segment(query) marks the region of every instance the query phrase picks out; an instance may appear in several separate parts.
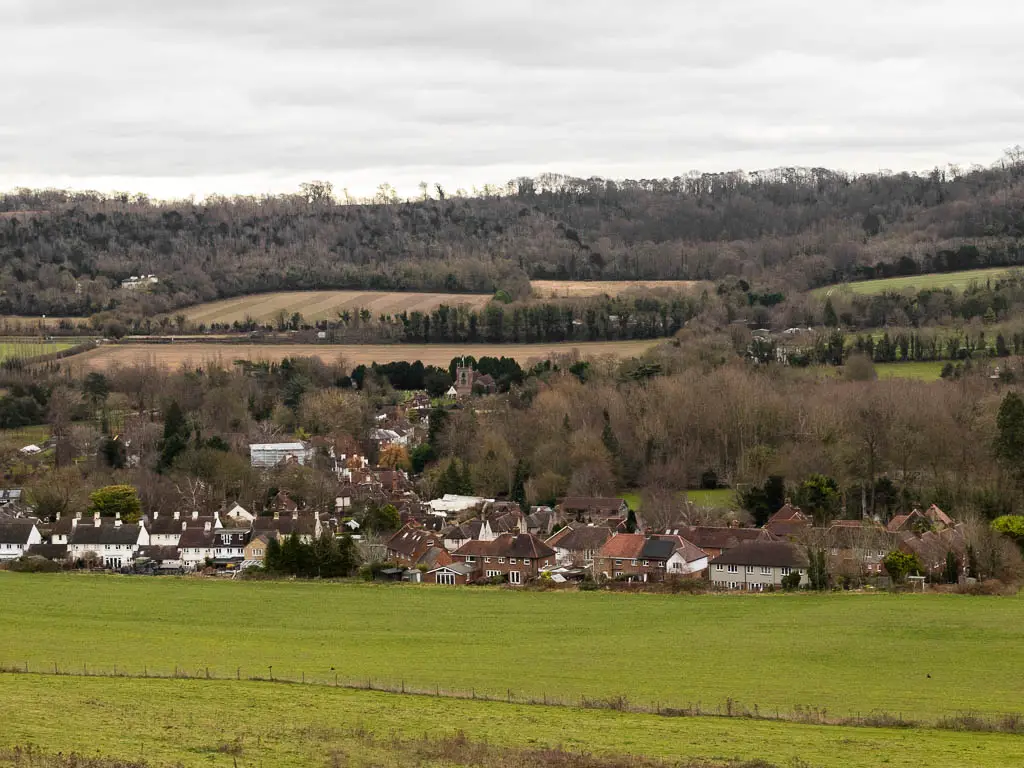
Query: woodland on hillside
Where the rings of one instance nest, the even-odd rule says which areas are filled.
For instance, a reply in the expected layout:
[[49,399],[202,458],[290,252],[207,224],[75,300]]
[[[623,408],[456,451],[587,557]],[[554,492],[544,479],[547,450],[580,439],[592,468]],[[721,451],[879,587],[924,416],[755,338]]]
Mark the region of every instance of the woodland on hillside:
[[[250,293],[317,288],[493,292],[501,290],[514,299],[529,295],[528,279],[743,279],[757,294],[792,293],[839,280],[1024,263],[1024,151],[1017,147],[991,168],[937,169],[930,174],[884,173],[856,176],[818,168],[688,175],[659,180],[617,181],[549,175],[520,179],[473,196],[455,196],[424,186],[422,199],[401,202],[386,185],[372,201],[338,203],[329,184],[309,183],[298,194],[258,198],[222,198],[196,202],[153,202],[142,196],[19,190],[0,196],[0,314],[86,316],[117,308],[127,315],[150,316],[199,302]],[[161,282],[145,297],[119,288],[128,275],[157,274]]]

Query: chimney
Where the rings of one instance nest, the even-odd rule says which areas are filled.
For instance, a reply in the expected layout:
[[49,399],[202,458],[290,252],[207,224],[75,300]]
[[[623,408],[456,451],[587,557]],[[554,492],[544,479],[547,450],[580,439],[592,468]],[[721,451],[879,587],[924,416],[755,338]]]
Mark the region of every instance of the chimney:
[[101,519],[99,514],[95,512],[93,523],[94,523],[94,527],[99,528],[101,525]]
[[120,521],[121,519],[121,514],[118,510],[116,513],[115,511],[115,519],[116,521]]
[[204,532],[208,533],[211,531],[212,527],[212,523],[208,521],[204,523]]
[[198,520],[199,516],[199,512],[195,509],[192,513],[192,519],[194,520]]
[[119,514],[118,514],[115,520],[114,524],[115,528],[120,528],[123,524]]
[[58,509],[57,513],[56,511],[55,520],[58,521],[61,519],[61,513]]
[[297,521],[299,517],[299,513],[297,509],[292,511],[292,519]]
[[71,525],[72,523],[72,529],[73,531],[77,529],[79,519],[79,517],[72,518]]
[[155,510],[152,513],[152,519],[155,521],[159,516],[159,511]]
[[182,533],[186,531],[188,526],[187,521],[182,521],[182,529],[181,527]]
[[173,519],[175,520],[179,520],[180,518],[180,511],[176,510],[175,510],[173,514]]

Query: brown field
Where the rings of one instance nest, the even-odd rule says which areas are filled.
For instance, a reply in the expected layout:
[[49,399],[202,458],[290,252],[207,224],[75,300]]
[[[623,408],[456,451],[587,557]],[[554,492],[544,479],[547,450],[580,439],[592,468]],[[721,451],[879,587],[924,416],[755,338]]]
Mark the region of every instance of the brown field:
[[464,304],[479,308],[492,298],[489,294],[456,294],[389,291],[385,292],[333,290],[329,291],[292,291],[250,295],[206,303],[187,308],[181,311],[192,323],[231,323],[249,318],[259,323],[273,323],[282,311],[289,315],[299,311],[305,321],[337,320],[339,312],[366,309],[372,312],[375,318],[381,314],[393,314],[405,311],[430,311],[442,304],[455,305]]
[[62,321],[69,321],[74,327],[85,326],[89,324],[88,318],[78,317],[53,317],[47,316],[45,319],[39,316],[0,316],[0,335],[8,335],[34,331],[43,328],[57,328]]
[[143,363],[172,368],[185,364],[199,365],[213,360],[228,364],[237,359],[278,361],[286,357],[315,356],[329,363],[343,360],[349,365],[421,360],[424,364],[446,367],[452,359],[461,355],[511,357],[522,363],[556,354],[578,353],[582,358],[609,354],[622,357],[638,355],[657,344],[659,340],[640,340],[636,341],[572,343],[488,345],[484,344],[454,345],[416,345],[406,344],[384,345],[270,344],[210,344],[192,343],[158,344],[121,344],[104,346],[69,359],[69,365],[81,369],[92,370],[103,369],[118,364],[122,366]]
[[663,288],[679,291],[689,292],[701,285],[703,281],[667,280],[614,281],[572,281],[550,280],[534,280],[530,282],[534,293],[543,298],[558,297],[584,297],[604,295],[616,296],[632,289],[644,288],[648,289]]

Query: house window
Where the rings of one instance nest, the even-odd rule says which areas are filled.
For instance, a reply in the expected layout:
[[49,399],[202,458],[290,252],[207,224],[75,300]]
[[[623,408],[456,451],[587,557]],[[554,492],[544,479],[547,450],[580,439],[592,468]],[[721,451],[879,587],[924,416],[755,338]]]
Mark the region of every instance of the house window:
[[487,570],[485,573],[486,577],[489,578],[497,577],[502,575],[502,572],[498,570]]
[[749,573],[753,573],[754,571],[754,566],[750,565],[746,566],[746,572]]
[[465,560],[468,564],[469,563],[475,562],[475,557],[473,556],[466,556]]
[[738,586],[738,582],[730,582],[728,586],[732,589],[737,589],[739,585]]
[[530,559],[523,559],[523,564],[526,565],[530,565]]
[[441,572],[436,574],[436,583],[443,585],[455,585],[455,574],[448,572]]
[[716,571],[722,571],[724,568],[724,566],[720,564],[717,564],[716,567]]
[[489,557],[484,557],[483,560],[484,563],[489,563],[491,562],[491,558]]
[[637,566],[638,565],[638,561],[635,559],[634,558],[631,562],[632,567],[633,566]]
[[615,566],[617,567],[621,567],[622,563],[622,561],[620,560],[615,560]]
[[762,566],[761,571],[762,575],[771,575],[773,569],[769,566]]
[[512,564],[516,564],[517,562],[516,558],[509,558],[509,563]]
[[498,559],[498,563],[500,564],[504,564],[505,562],[505,558],[503,557],[499,557]]
[[787,575],[791,572],[791,568],[789,567],[782,567],[781,570],[782,575]]
[[731,563],[728,567],[728,572],[731,573],[737,573],[738,571],[738,566]]
[[642,565],[646,567],[647,566],[649,566],[649,561],[645,559],[644,561],[643,559]]
[[509,579],[509,583],[517,585],[521,583],[521,575],[519,571],[510,571],[508,575]]

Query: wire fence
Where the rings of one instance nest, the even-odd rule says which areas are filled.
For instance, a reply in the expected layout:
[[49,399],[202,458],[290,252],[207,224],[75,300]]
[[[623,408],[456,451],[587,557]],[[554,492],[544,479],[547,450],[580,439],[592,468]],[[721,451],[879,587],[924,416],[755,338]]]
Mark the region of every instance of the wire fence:
[[835,715],[826,708],[798,705],[790,709],[752,705],[732,698],[710,705],[699,701],[682,706],[639,702],[622,695],[603,697],[574,696],[527,693],[507,688],[503,691],[447,688],[440,685],[407,684],[405,680],[389,681],[367,677],[346,676],[333,669],[308,674],[304,671],[275,671],[272,664],[257,671],[239,666],[228,670],[196,665],[175,665],[171,668],[145,665],[141,668],[125,665],[60,664],[24,661],[19,663],[0,663],[0,674],[193,681],[254,682],[380,692],[390,694],[523,705],[605,710],[670,717],[719,717],[818,725],[900,729],[923,728],[972,732],[1024,734],[1024,713],[984,713],[960,710],[933,720],[907,718],[904,714],[877,710],[846,715]]

